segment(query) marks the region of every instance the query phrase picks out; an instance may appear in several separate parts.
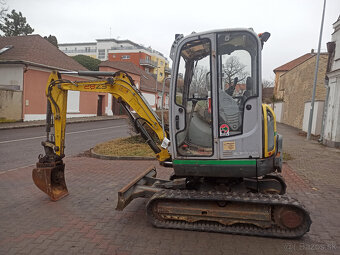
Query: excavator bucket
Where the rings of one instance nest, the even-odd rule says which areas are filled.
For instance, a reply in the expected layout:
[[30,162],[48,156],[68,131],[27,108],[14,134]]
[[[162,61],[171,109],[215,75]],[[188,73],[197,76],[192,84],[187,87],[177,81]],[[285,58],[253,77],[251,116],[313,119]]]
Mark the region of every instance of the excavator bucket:
[[65,164],[61,161],[55,161],[57,162],[45,163],[39,163],[41,162],[36,163],[36,168],[33,169],[32,173],[32,177],[34,182],[37,187],[49,196],[52,201],[57,201],[64,197],[68,195],[68,191],[66,186],[64,174]]

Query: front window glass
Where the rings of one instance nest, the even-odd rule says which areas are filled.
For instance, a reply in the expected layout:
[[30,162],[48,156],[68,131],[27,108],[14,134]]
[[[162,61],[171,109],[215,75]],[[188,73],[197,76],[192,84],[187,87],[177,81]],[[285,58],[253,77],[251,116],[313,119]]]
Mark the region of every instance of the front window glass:
[[177,78],[175,103],[181,107],[185,113],[185,129],[176,134],[176,140],[177,150],[180,155],[191,156],[211,156],[213,152],[212,148],[213,146],[211,96],[211,47],[210,40],[206,39],[202,39],[189,42],[182,47]]
[[257,41],[250,33],[230,32],[228,33],[218,34],[217,41],[218,39],[218,66],[219,70],[218,74],[219,114],[219,136],[224,137],[241,134],[242,133],[243,115],[245,103],[249,97],[257,96],[257,79],[256,75],[257,71],[256,67],[257,55]]

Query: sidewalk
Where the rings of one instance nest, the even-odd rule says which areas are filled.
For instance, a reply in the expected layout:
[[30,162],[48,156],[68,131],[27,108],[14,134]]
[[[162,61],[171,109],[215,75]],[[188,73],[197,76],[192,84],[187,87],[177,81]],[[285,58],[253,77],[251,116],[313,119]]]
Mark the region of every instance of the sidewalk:
[[288,154],[294,159],[288,160],[288,165],[292,167],[294,171],[321,189],[330,189],[340,194],[340,149],[328,147],[315,140],[307,141],[305,136],[301,135],[300,130],[287,125],[278,123],[278,132],[283,135],[283,151]]
[[[41,120],[37,121],[33,121],[17,122],[4,123],[0,123],[0,130],[6,129],[21,128],[32,127],[45,126],[46,122],[45,120]],[[100,121],[116,119],[126,118],[126,116],[122,115],[117,116],[117,115],[113,116],[104,116],[84,117],[77,117],[69,118],[67,119],[67,123],[76,123],[83,122]]]
[[155,228],[148,222],[145,212],[146,199],[140,198],[135,200],[123,211],[115,211],[117,200],[117,192],[137,175],[151,165],[157,166],[158,176],[167,179],[171,173],[171,169],[161,167],[154,161],[104,160],[80,156],[74,157],[67,157],[64,161],[66,165],[66,180],[70,195],[57,202],[51,202],[48,197],[34,186],[31,177],[32,167],[26,167],[0,174],[0,254],[105,254],[136,255],[169,254],[174,255],[209,254],[213,255],[234,254],[251,254],[255,255],[272,254],[292,255],[299,254],[340,254],[340,186],[340,150],[329,148],[312,141],[307,141],[299,134],[299,130],[279,123],[278,130],[284,137],[284,152],[289,153],[293,159],[284,164],[283,175],[287,183],[287,195],[294,197],[304,204],[310,213],[313,222],[310,231],[303,238],[296,240],[265,238],[215,233],[162,229]]

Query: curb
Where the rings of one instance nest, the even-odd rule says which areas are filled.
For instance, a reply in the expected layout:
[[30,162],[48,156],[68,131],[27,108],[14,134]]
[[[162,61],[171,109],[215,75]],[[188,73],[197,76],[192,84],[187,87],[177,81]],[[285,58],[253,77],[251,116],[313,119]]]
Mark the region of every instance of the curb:
[[[102,121],[113,120],[122,119],[126,119],[126,117],[114,117],[110,118],[94,119],[84,119],[78,120],[71,118],[73,119],[68,119],[66,120],[66,124],[80,123],[91,122]],[[15,129],[23,128],[38,127],[46,126],[46,123],[29,123],[25,124],[9,126],[1,126],[1,123],[0,126],[0,130]],[[25,123],[23,122],[18,122],[21,123]]]
[[152,157],[148,157],[130,156],[110,156],[98,154],[94,152],[92,148],[90,150],[91,157],[106,160],[156,160],[156,158]]

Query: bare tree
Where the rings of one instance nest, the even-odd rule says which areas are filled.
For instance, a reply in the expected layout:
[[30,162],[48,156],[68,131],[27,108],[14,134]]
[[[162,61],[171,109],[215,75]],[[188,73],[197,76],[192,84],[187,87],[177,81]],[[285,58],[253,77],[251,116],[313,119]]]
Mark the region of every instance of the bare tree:
[[190,88],[191,91],[199,94],[200,95],[207,95],[208,93],[208,89],[207,78],[208,70],[206,67],[197,65],[199,66],[197,66],[195,67]]
[[262,87],[265,88],[274,87],[274,81],[270,80],[263,79],[262,82]]
[[227,84],[232,85],[235,78],[237,77],[238,79],[238,83],[244,83],[248,75],[249,77],[249,73],[245,71],[246,65],[242,64],[239,59],[239,58],[235,56],[232,56],[228,58],[223,66],[223,70],[225,75],[225,79]]
[[4,23],[4,19],[5,15],[8,10],[8,6],[7,8],[6,3],[4,0],[0,0],[0,24],[3,24]]

